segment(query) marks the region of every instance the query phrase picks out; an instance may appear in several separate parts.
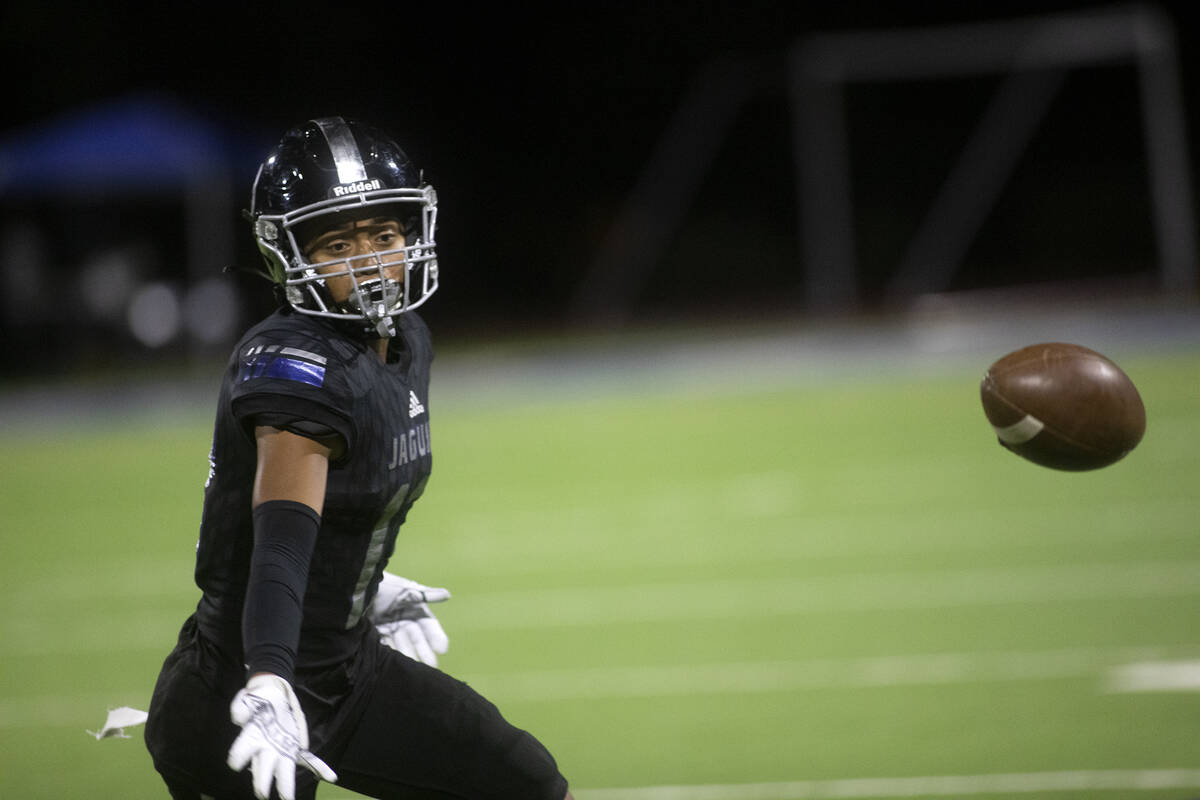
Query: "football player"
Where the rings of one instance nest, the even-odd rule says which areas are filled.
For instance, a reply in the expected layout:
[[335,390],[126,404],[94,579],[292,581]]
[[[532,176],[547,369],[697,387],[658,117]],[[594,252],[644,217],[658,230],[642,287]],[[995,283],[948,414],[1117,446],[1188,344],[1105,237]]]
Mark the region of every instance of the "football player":
[[145,735],[147,747],[173,798],[315,798],[318,778],[378,798],[474,798],[562,800],[571,796],[553,758],[534,737],[508,723],[487,699],[435,668],[448,640],[428,606],[449,594],[385,572],[399,528],[426,485],[432,465],[428,393],[432,352],[429,331],[415,312],[437,289],[436,195],[394,140],[365,123],[333,117],[309,121],[290,130],[258,171],[248,215],[269,276],[282,298],[281,308],[245,333],[227,364],[219,396],[194,576],[203,594],[163,666],[154,691]]

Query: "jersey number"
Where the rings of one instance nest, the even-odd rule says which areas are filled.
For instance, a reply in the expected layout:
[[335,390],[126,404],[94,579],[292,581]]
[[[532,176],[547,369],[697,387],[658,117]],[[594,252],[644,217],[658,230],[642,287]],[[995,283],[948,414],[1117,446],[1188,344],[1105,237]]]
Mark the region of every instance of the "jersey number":
[[393,495],[376,523],[366,553],[363,566],[354,592],[351,609],[345,625],[346,630],[354,628],[363,616],[367,591],[383,556],[384,547],[392,520],[400,511],[407,497],[409,484],[405,483]]

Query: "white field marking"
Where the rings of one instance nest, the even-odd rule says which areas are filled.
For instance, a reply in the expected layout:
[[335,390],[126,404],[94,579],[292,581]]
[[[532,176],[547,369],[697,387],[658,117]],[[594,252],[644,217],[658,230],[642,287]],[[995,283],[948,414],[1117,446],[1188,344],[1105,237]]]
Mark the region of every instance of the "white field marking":
[[[596,520],[609,518],[598,506],[578,506],[555,513],[515,512],[508,515],[499,534],[494,514],[464,512],[447,526],[447,543],[452,543],[440,563],[454,562],[456,573],[487,583],[501,576],[533,584],[554,567],[575,569],[581,561],[591,570],[666,567],[679,574],[691,567],[721,565],[727,570],[792,561],[812,566],[819,560],[898,555],[943,557],[952,553],[1021,554],[1054,529],[1057,543],[1077,542],[1081,553],[1096,545],[1158,540],[1172,541],[1190,538],[1196,503],[1192,497],[1131,502],[1108,501],[1090,508],[1084,534],[1069,534],[1063,527],[1078,524],[1078,509],[1073,520],[1063,506],[1027,504],[1005,508],[1002,523],[994,508],[969,507],[939,510],[886,507],[857,508],[852,515],[802,510],[803,494],[791,493],[792,508],[771,516],[766,512],[771,500],[750,501],[734,510],[712,506],[712,495],[693,490],[681,501],[687,509],[669,516],[679,527],[702,514],[709,523],[716,515],[745,536],[679,545],[680,537],[662,528],[663,513],[626,531],[627,539],[616,538]],[[547,549],[544,531],[556,530],[555,547]],[[948,513],[956,520],[954,533],[944,527]],[[757,508],[754,520],[748,523],[743,510]],[[963,535],[963,531],[989,531],[986,535]]]
[[572,792],[580,800],[825,800],[835,798],[865,798],[958,797],[985,794],[1041,794],[1058,792],[1105,791],[1129,792],[1200,788],[1200,769],[1181,768],[1176,769],[1120,770],[1087,770],[1051,772],[810,780],[788,782],[593,789],[579,789]]
[[[729,520],[741,522],[748,507],[756,518],[768,517],[777,525],[792,525],[800,533],[754,534],[752,546],[729,544],[681,548],[657,541],[651,550],[638,550],[636,561],[639,566],[778,563],[782,559],[811,562],[816,559],[994,550],[1014,544],[970,536],[928,535],[945,521],[946,511],[905,509],[899,536],[895,508],[859,508],[851,515],[805,511],[797,500],[796,475],[785,471],[745,473],[720,490],[723,505],[738,508]],[[72,605],[72,615],[99,597],[139,599],[149,606],[186,609],[194,605],[198,593],[192,581],[193,548],[184,548],[179,557],[113,557],[70,564],[53,575],[22,583],[20,577],[0,589],[0,608],[19,609],[33,631],[62,620],[61,606]],[[495,536],[495,514],[460,514],[454,523],[456,544],[449,554],[460,572],[474,564],[490,579],[496,575],[498,557],[515,551],[546,565],[547,557],[578,561],[581,556],[592,566],[625,566],[632,562],[628,549],[611,547],[596,551],[596,518],[604,516],[601,506],[581,505],[551,513],[544,511],[513,512],[508,516],[521,522],[506,527],[503,536]],[[1094,542],[1096,537],[1130,539],[1128,520],[1152,514],[1171,519],[1191,519],[1196,504],[1190,497],[1176,500],[1160,499],[1153,503],[1108,501],[1096,513],[1086,541]],[[665,500],[660,494],[644,501],[660,521],[664,502],[689,514],[712,515],[713,488],[691,489],[676,486]],[[1004,511],[1011,523],[1036,530],[1045,525],[1048,514],[1055,525],[1059,509],[1024,505]],[[953,511],[961,529],[969,530],[994,521],[995,510],[962,507]],[[583,550],[545,550],[544,530],[560,530],[560,539]],[[1137,534],[1140,538],[1170,535],[1175,528],[1168,524],[1164,531],[1157,526]],[[515,567],[505,573],[540,575],[540,568]],[[0,626],[0,648],[9,636]],[[54,603],[37,601],[49,595]],[[1018,546],[1030,540],[1017,538]]]
[[1108,691],[1115,693],[1144,692],[1200,691],[1200,660],[1181,660],[1177,661],[1146,661],[1122,665],[1110,670],[1108,678]]
[[[1061,650],[940,653],[697,665],[692,664],[515,672],[463,676],[486,694],[511,702],[559,702],[563,700],[754,693],[1030,681],[1102,677],[1110,668],[1130,662],[1200,657],[1200,646],[1161,646],[1099,648],[1070,648]],[[124,705],[146,708],[153,686],[116,691],[106,694],[0,697],[0,729],[97,725],[108,709]]]
[[765,579],[599,586],[488,593],[456,597],[455,628],[466,631],[598,625],[692,619],[704,620],[850,612],[913,610],[1002,605],[1036,605],[1076,600],[1172,597],[1200,594],[1200,561],[1149,561],[1092,564],[1001,567]]
[[126,705],[146,709],[153,691],[153,681],[148,685],[141,690],[114,691],[104,695],[96,693],[76,695],[46,695],[16,698],[0,697],[0,730],[23,728],[77,727],[81,733],[90,728],[96,728],[103,722],[108,711]]
[[486,695],[508,702],[536,703],[619,698],[685,696],[858,689],[1070,679],[1094,679],[1101,683],[1108,670],[1128,661],[1200,656],[1200,647],[1156,647],[1076,648],[1042,651],[957,652],[849,658],[827,658],[800,660],[571,669],[468,675],[463,677]]
[[[764,580],[737,580],[584,587],[459,595],[454,599],[453,624],[455,631],[534,629],[688,620],[758,619],[805,614],[919,610],[1002,605],[1039,605],[1081,600],[1178,597],[1200,595],[1200,561],[1153,561],[833,575]],[[20,616],[0,619],[0,653],[7,657],[61,655],[129,649],[169,648],[186,613],[180,611],[139,609],[122,615],[82,609],[58,623],[57,636],[49,639],[35,618]]]
[[98,652],[157,651],[164,657],[174,646],[180,628],[190,609],[187,605],[147,610],[134,610],[124,613],[102,613],[97,610],[78,611],[54,624],[56,636],[48,636],[46,625],[36,626],[28,619],[0,620],[0,658],[36,658]]

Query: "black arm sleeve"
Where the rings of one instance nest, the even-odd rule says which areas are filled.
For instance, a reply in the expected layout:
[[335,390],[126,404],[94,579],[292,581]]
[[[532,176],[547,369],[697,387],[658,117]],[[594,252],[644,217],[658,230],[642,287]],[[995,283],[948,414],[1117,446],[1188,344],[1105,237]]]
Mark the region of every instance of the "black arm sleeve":
[[247,674],[270,671],[291,682],[298,648],[309,565],[320,524],[320,515],[307,505],[287,500],[273,500],[261,504],[253,509],[254,543],[242,621],[242,632]]

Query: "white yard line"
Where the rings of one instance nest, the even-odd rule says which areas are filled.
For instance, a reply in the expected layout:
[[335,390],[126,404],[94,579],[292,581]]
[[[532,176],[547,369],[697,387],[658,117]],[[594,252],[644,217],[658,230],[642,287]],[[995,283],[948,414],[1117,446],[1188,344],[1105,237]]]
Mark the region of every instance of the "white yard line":
[[[855,689],[1068,679],[1096,679],[1098,692],[1108,690],[1107,677],[1125,665],[1150,662],[1200,664],[1199,646],[1085,647],[1038,651],[957,652],[708,664],[684,664],[459,675],[497,701],[530,703],[619,698]],[[75,726],[96,728],[107,710],[124,704],[145,709],[153,686],[98,694],[0,697],[0,729]]]
[[25,697],[0,697],[0,730],[24,728],[49,728],[78,727],[80,733],[85,733],[87,729],[100,729],[109,710],[126,705],[146,710],[152,693],[153,681],[140,690],[113,691],[107,694],[92,693],[80,694],[45,695]]
[[[1117,770],[1080,770],[1049,772],[810,780],[734,784],[672,785],[619,788],[572,788],[572,794],[579,800],[817,800],[932,797],[961,797],[990,794],[1047,794],[1065,792],[1105,791],[1126,793],[1200,788],[1200,768]],[[324,800],[351,800],[351,795],[323,794]]]
[[486,695],[507,702],[535,703],[617,698],[784,692],[1071,679],[1095,679],[1101,692],[1108,672],[1130,662],[1200,656],[1200,647],[1088,647],[1038,651],[956,652],[868,657],[577,669],[468,675],[462,676]]
[[[921,610],[1006,605],[1031,606],[1082,600],[1180,597],[1200,595],[1200,561],[1150,561],[1089,564],[975,568],[887,573],[863,573],[754,580],[734,580],[581,587],[456,595],[452,614],[454,631],[534,629],[687,620],[723,620],[853,612]],[[0,651],[9,657],[77,654],[127,648],[146,649],[170,643],[181,619],[174,612],[139,609],[124,616],[108,614],[101,619],[84,609],[59,626],[57,637],[47,638],[34,608],[27,615],[0,622]]]
[[1200,594],[1200,561],[1151,561],[1091,564],[982,568],[784,578],[585,587],[476,594],[457,597],[454,623],[456,630],[493,630],[615,624],[687,619],[711,620],[862,611],[887,611],[1005,605],[1035,605],[1076,600],[1171,597]]
[[1108,691],[1115,693],[1144,692],[1189,692],[1200,691],[1200,660],[1174,660],[1172,661],[1145,661],[1123,665],[1110,671],[1108,679]]
[[1104,791],[1129,792],[1200,788],[1200,769],[1179,769],[1125,770],[1096,770],[1049,772],[847,779],[760,783],[594,789],[579,789],[573,792],[579,800],[823,800],[835,798],[867,798],[958,797],[986,794],[1043,794],[1059,792]]

